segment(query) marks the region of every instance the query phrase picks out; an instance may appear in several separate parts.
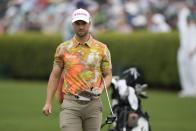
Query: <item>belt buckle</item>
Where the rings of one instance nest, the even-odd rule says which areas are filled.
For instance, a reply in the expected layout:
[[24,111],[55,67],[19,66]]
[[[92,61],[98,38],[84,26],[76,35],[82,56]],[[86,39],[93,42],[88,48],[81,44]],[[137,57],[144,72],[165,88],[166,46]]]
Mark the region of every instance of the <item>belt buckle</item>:
[[94,99],[98,98],[98,96],[87,90],[88,91],[84,90],[86,91],[83,91],[79,93],[76,95],[78,100],[83,101],[89,102],[90,101]]
[[86,101],[87,102],[91,101],[91,99],[80,95],[77,95],[76,98],[81,101]]

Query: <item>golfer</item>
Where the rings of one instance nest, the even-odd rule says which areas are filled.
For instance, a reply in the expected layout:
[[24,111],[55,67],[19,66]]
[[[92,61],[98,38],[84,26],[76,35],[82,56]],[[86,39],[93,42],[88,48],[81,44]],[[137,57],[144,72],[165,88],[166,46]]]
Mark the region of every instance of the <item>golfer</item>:
[[47,92],[47,96],[45,104],[43,108],[43,113],[47,116],[51,113],[52,105],[52,99],[58,87],[59,83],[61,79],[61,75],[63,72],[63,83],[60,89],[61,94],[63,94],[63,100],[61,104],[60,117],[60,127],[61,131],[100,131],[100,129],[102,118],[102,105],[100,100],[100,96],[103,90],[105,84],[105,87],[109,87],[111,82],[112,76],[112,69],[110,53],[106,45],[94,39],[91,35],[89,30],[91,25],[91,17],[88,11],[82,9],[78,9],[73,12],[72,17],[72,26],[75,34],[72,39],[64,42],[57,47],[54,59],[54,63],[52,71],[49,78]]

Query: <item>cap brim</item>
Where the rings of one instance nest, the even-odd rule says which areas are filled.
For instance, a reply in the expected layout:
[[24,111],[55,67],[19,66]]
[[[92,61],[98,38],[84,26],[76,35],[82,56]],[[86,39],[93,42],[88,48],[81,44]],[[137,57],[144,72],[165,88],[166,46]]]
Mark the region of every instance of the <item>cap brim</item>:
[[78,18],[72,19],[72,23],[73,23],[80,20],[85,21],[83,22],[89,23],[91,21],[81,17],[76,17]]

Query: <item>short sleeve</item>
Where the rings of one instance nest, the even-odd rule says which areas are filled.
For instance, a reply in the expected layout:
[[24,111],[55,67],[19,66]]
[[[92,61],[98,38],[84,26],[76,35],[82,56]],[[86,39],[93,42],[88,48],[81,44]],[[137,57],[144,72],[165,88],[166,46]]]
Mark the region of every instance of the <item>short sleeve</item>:
[[62,45],[59,45],[56,50],[54,57],[54,65],[58,65],[59,67],[63,68],[64,64],[63,55],[63,49]]
[[112,68],[111,57],[109,49],[108,49],[106,45],[104,49],[103,57],[101,65],[101,69],[103,73],[103,74],[107,74]]

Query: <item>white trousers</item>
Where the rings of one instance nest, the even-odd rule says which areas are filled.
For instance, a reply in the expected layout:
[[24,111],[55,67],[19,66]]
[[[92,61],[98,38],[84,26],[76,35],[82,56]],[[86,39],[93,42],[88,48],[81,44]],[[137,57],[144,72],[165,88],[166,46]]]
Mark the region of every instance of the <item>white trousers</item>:
[[193,92],[195,92],[196,94],[196,52],[194,55],[190,60],[191,64],[190,63],[191,69],[190,73],[191,71],[192,85]]
[[180,80],[181,84],[182,91],[189,92],[196,92],[196,55],[195,55],[190,59],[188,56],[188,52],[184,50],[180,49],[179,49],[178,53],[177,58],[179,73]]

